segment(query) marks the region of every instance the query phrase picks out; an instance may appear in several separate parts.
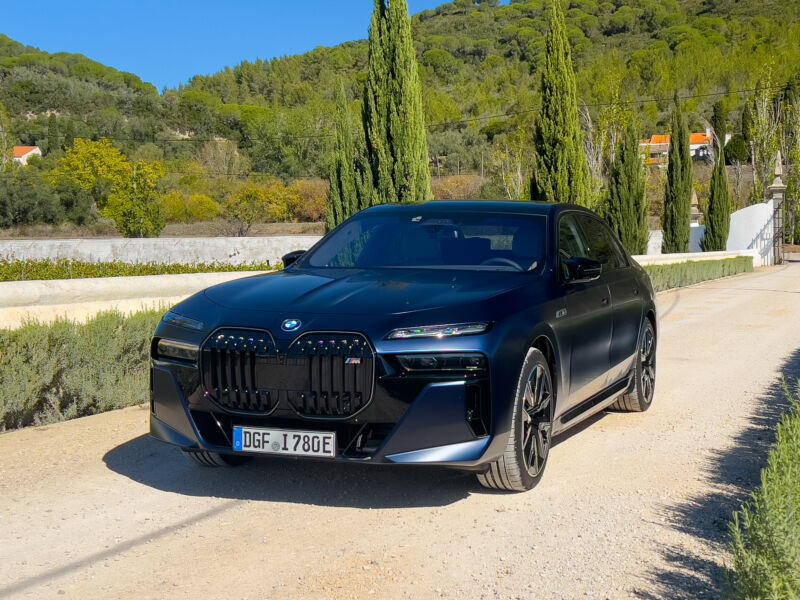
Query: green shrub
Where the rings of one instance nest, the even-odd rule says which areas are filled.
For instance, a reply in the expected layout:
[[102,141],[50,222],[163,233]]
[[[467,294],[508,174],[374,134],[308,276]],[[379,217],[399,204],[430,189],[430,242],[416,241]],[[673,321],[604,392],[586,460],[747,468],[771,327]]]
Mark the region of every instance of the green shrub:
[[702,261],[692,261],[681,263],[662,265],[647,265],[643,267],[649,275],[655,291],[660,291],[692,285],[703,281],[717,279],[728,276],[753,271],[753,259],[749,256],[741,256],[727,259]]
[[84,325],[61,320],[47,325],[32,323],[15,330],[0,330],[0,430],[54,422],[93,414],[145,402],[148,390],[149,342],[161,315],[161,311],[147,311],[128,316],[117,313],[103,313]]
[[260,271],[273,269],[267,261],[260,263],[256,262],[237,265],[219,262],[209,263],[179,264],[110,262],[92,263],[62,259],[56,260],[42,259],[17,260],[0,258],[0,281],[41,280],[107,277],[216,272],[245,271]]
[[786,393],[792,405],[791,411],[785,415],[777,428],[777,445],[769,454],[767,467],[762,471],[760,488],[754,492],[750,501],[743,506],[741,511],[734,514],[731,530],[733,539],[731,543],[734,559],[734,571],[731,578],[731,597],[738,599],[796,599],[800,597],[800,397],[791,394],[787,386]]

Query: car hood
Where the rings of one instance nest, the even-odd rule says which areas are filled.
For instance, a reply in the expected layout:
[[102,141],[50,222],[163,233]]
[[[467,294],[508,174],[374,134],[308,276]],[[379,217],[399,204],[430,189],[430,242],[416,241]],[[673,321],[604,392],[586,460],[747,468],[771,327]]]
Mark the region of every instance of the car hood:
[[205,291],[206,297],[216,304],[234,310],[281,312],[287,311],[323,314],[400,314],[482,301],[520,286],[531,274],[503,271],[460,271],[433,269],[319,270],[286,271],[237,280],[211,287]]

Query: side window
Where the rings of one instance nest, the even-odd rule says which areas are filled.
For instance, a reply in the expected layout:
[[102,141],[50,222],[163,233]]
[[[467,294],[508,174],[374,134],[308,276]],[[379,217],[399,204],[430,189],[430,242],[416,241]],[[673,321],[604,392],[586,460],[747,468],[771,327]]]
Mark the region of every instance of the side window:
[[588,257],[598,261],[602,263],[604,272],[619,268],[625,265],[624,257],[617,246],[611,233],[601,221],[592,217],[581,215],[577,217],[585,234],[588,247]]
[[562,274],[566,277],[568,273],[563,261],[570,258],[577,257],[589,257],[586,249],[587,245],[583,239],[579,228],[573,216],[568,214],[560,218],[558,232],[558,243],[559,263]]

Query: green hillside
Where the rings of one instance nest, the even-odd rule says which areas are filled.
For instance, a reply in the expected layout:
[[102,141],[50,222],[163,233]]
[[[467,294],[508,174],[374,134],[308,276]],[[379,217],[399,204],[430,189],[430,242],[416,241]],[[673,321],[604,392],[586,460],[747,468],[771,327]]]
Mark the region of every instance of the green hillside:
[[[128,154],[145,144],[156,144],[158,158],[190,158],[202,143],[171,143],[177,136],[204,139],[218,135],[233,140],[249,158],[253,169],[287,178],[327,175],[334,83],[343,77],[351,100],[358,102],[367,59],[365,40],[269,61],[245,62],[211,76],[195,76],[188,85],[159,96],[154,87],[129,74],[102,65],[80,55],[44,53],[0,35],[0,98],[12,119],[12,129],[18,142],[56,149],[73,137],[109,137]],[[768,67],[778,83],[785,83],[800,70],[800,4],[794,0],[573,0],[568,3],[567,21],[570,39],[574,47],[580,94],[595,121],[620,108],[635,112],[646,134],[664,130],[667,104],[676,88],[683,96],[703,96],[685,103],[693,128],[702,128],[718,93],[752,88]],[[440,166],[441,173],[481,169],[496,136],[530,118],[537,105],[537,68],[542,55],[545,27],[544,0],[514,1],[507,6],[493,0],[458,0],[414,16],[413,26],[424,86],[424,100],[432,155],[449,157]],[[733,127],[741,102],[738,93],[725,96]],[[631,103],[640,98],[658,98],[658,102]],[[523,113],[515,118],[494,117],[508,113]],[[622,106],[602,106],[622,100]]]

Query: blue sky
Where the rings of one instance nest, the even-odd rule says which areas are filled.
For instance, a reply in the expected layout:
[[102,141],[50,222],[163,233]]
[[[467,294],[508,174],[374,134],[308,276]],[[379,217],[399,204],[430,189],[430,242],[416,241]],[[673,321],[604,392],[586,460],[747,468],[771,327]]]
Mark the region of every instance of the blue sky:
[[[345,41],[366,38],[374,0],[231,0],[225,1],[187,0],[40,0],[32,2],[5,2],[0,32],[20,42],[51,52],[77,52],[120,70],[132,72],[161,89],[165,86],[174,87],[196,74],[210,74],[243,61],[301,53],[319,46],[333,46]],[[412,14],[443,4],[446,0],[407,0]]]

